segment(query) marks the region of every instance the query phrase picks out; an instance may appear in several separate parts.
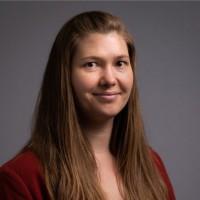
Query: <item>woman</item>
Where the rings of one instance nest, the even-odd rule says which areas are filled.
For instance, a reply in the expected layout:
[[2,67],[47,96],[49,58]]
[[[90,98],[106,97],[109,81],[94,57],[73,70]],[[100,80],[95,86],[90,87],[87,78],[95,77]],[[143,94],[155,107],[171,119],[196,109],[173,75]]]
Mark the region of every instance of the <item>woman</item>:
[[175,200],[173,190],[161,159],[149,146],[145,138],[143,126],[138,103],[138,92],[135,74],[135,50],[133,41],[120,19],[108,13],[95,11],[79,14],[66,23],[58,34],[51,50],[39,96],[31,139],[24,149],[13,159],[2,166],[0,170],[0,186],[1,190],[0,199],[35,199],[40,200],[44,199],[61,200],[117,200]]

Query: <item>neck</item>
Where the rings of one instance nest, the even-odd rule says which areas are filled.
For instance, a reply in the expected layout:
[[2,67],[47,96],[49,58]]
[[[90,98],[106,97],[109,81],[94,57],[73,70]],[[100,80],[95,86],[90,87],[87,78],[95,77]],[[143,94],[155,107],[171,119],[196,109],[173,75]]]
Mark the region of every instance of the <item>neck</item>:
[[84,134],[86,134],[89,140],[95,154],[110,154],[109,147],[110,140],[112,132],[113,122],[113,118],[102,122],[94,123],[96,122],[85,123],[85,120],[82,124],[82,129]]

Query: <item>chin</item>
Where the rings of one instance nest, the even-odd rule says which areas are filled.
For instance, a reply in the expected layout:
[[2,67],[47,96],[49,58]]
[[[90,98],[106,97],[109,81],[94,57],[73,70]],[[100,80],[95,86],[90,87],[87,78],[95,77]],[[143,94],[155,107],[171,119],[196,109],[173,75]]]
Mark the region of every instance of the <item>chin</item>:
[[121,111],[122,110],[116,109],[118,110],[110,110],[112,109],[108,110],[110,109],[106,110],[102,111],[103,110],[96,112],[98,114],[95,116],[98,116],[98,118],[103,118],[101,119],[105,118],[106,119],[113,118],[118,115]]
[[92,104],[94,105],[92,106],[88,106],[83,113],[85,113],[85,118],[87,118],[87,117],[92,121],[102,121],[112,119],[118,115],[123,109],[125,105],[123,104],[110,105],[106,105],[102,106]]

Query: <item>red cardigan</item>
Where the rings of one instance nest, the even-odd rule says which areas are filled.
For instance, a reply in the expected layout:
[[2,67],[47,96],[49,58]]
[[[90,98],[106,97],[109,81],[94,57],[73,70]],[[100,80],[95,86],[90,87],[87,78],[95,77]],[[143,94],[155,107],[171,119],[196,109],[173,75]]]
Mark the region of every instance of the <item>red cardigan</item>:
[[[48,200],[50,199],[46,188],[41,168],[41,165],[38,159],[33,152],[29,151],[25,151],[6,163],[0,167],[0,200]],[[152,155],[159,170],[168,189],[169,193],[169,200],[175,200],[175,197],[172,186],[163,163],[158,154],[152,151]]]

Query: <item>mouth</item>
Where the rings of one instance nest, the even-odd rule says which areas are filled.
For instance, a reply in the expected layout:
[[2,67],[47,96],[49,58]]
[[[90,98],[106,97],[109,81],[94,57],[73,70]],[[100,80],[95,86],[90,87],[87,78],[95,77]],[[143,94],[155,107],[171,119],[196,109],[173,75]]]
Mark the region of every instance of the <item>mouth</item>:
[[110,101],[108,102],[113,101],[122,93],[118,92],[103,92],[101,93],[94,93],[92,94],[101,100],[104,101]]
[[97,93],[93,93],[93,95],[98,96],[107,96],[118,95],[121,93],[119,92],[95,92]]

